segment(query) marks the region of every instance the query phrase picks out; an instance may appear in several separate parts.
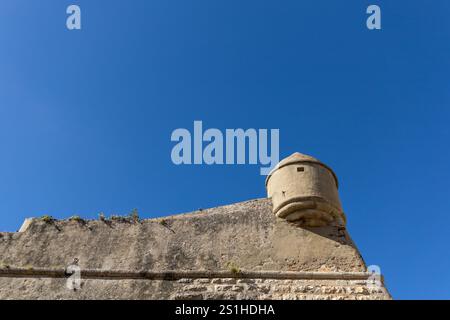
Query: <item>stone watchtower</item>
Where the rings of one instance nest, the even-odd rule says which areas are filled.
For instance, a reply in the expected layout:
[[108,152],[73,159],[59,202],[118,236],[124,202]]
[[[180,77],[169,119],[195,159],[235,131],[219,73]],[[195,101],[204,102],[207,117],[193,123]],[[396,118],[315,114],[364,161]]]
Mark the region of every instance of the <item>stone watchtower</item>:
[[285,219],[289,221],[296,221],[301,225],[312,227],[318,227],[332,224],[345,225],[346,221],[342,208],[338,193],[338,180],[333,170],[315,158],[299,153],[295,153],[280,162],[269,175],[266,180],[266,185],[268,197],[272,199],[273,205],[273,212],[277,217]]
[[[322,299],[392,299],[381,281],[368,280],[373,277],[345,227],[346,221],[338,195],[338,182],[335,174],[329,167],[312,157],[296,153],[279,163],[266,180],[268,198],[252,200],[189,213],[148,220],[131,219],[126,217],[94,220],[73,219],[65,220],[54,220],[47,217],[27,219],[18,232],[0,232],[0,299]],[[68,271],[74,264],[80,269],[80,287],[68,286]]]

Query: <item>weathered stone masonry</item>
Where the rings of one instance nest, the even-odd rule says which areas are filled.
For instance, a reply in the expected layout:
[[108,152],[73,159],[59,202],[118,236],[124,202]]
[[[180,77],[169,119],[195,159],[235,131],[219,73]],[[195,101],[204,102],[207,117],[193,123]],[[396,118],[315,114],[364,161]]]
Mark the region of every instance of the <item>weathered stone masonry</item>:
[[[40,219],[27,220],[19,233],[0,233],[0,299],[391,299],[384,286],[376,287],[367,286],[366,266],[345,226],[345,218],[340,207],[325,205],[316,210],[302,197],[298,197],[302,190],[294,189],[291,194],[295,195],[297,211],[288,211],[292,221],[275,215],[271,199],[259,199],[186,214],[140,221],[44,221]],[[70,290],[66,288],[65,268],[76,258],[81,269],[82,287],[78,290]],[[314,197],[314,201],[323,203],[327,201],[326,197]],[[322,190],[319,182],[315,181],[314,190]],[[305,171],[293,171],[300,174]]]

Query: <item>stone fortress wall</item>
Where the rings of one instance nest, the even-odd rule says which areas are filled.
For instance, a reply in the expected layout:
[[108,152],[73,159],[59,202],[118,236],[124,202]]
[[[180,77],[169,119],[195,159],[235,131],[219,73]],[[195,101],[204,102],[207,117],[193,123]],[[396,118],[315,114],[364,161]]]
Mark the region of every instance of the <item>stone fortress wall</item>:
[[[274,218],[270,199],[260,199],[192,213],[137,222],[93,221],[58,221],[48,222],[37,219],[32,220],[23,232],[0,234],[0,299],[176,299],[223,298],[276,299],[389,299],[389,295],[384,286],[374,291],[365,285],[368,276],[364,262],[346,230],[338,227],[301,228],[280,218]],[[79,291],[67,290],[64,270],[77,257],[81,268],[82,286]]]
[[[304,209],[305,197],[299,197],[299,190],[289,191],[295,196],[296,210],[288,212],[294,219],[276,216],[272,199],[258,199],[191,213],[147,220],[96,220],[92,221],[74,220],[56,221],[36,218],[27,220],[17,233],[0,233],[0,299],[392,299],[384,286],[369,286],[367,280],[370,275],[358,250],[349,235],[340,205],[334,205],[329,212],[326,206],[321,206],[318,211],[311,207]],[[69,290],[66,286],[68,276],[65,271],[75,260],[81,269],[81,289]],[[316,202],[324,203],[328,199],[315,197]],[[314,183],[314,190],[320,190],[320,184]]]

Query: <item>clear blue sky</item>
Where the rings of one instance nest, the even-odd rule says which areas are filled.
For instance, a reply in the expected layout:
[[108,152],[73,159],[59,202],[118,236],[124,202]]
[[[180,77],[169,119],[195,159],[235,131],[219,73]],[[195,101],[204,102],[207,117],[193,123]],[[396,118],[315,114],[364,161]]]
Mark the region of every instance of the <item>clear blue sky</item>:
[[[349,230],[368,264],[380,265],[393,298],[450,298],[450,128],[450,4],[449,0],[419,1],[352,1],[172,0],[95,1],[81,0],[2,0],[0,9],[0,231],[16,231],[26,217],[47,214],[63,219],[75,214],[95,219],[102,210],[105,214],[126,213],[136,207],[145,218],[185,212],[265,196],[264,177],[259,175],[259,166],[174,166],[171,161],[171,132],[177,128],[192,128],[194,120],[202,120],[206,128],[279,128],[281,158],[297,151],[313,155],[334,168],[340,179],[340,194],[348,219]],[[65,26],[68,4],[79,4],[82,10],[82,31],[68,31]],[[365,25],[368,4],[379,4],[382,10],[382,31],[369,31]]]

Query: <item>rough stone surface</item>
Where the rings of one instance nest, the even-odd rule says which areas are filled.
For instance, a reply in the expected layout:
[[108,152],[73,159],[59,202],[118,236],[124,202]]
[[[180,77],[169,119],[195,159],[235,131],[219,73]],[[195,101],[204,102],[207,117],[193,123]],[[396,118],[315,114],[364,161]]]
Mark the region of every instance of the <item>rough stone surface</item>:
[[[364,280],[339,279],[340,273],[361,273],[366,271],[366,266],[345,228],[338,226],[305,228],[276,217],[272,213],[271,199],[259,199],[192,213],[136,222],[112,221],[62,221],[46,222],[39,219],[32,220],[20,233],[0,233],[0,299],[241,299],[389,299],[390,295],[384,287],[373,289],[367,286]],[[43,276],[32,271],[39,269],[64,270],[76,257],[82,270],[125,271],[132,273],[178,271],[231,272],[237,276],[228,278],[198,277],[178,279],[136,279],[102,276],[82,279],[82,289],[74,291],[66,289],[66,278],[48,275]],[[256,276],[250,279],[239,277],[239,271],[256,273],[265,271],[290,272],[330,273],[338,275],[332,279],[272,279]],[[21,275],[7,275],[7,270],[18,268],[29,271]]]
[[255,279],[241,284],[238,279],[234,279],[234,284],[221,282],[220,279],[193,279],[189,282],[184,281],[150,280],[97,280],[88,279],[83,281],[81,289],[76,291],[72,291],[65,288],[65,279],[59,279],[45,278],[41,279],[19,278],[0,278],[0,298],[5,299],[135,299],[166,299],[185,300],[208,299],[251,299],[318,300],[365,300],[374,299],[379,300],[388,299],[389,295],[383,287],[375,289],[366,288],[364,282],[348,280],[335,281],[315,280],[285,280]]

